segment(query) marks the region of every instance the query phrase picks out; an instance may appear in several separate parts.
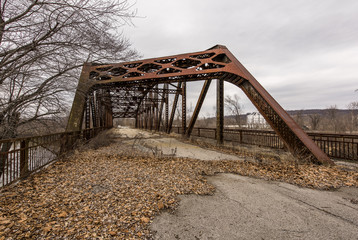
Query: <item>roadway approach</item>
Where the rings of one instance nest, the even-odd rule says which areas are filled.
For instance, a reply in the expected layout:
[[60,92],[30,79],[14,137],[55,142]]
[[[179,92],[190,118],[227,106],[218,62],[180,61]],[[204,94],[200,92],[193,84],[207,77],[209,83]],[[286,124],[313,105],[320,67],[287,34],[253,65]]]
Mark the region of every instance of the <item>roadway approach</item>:
[[[216,189],[214,195],[207,196],[191,195],[181,195],[179,206],[174,212],[165,211],[155,218],[150,227],[154,234],[154,239],[293,239],[358,239],[358,188],[352,187],[343,187],[334,191],[327,191],[305,188],[282,182],[270,181],[233,174],[217,174],[206,178]],[[173,153],[174,148],[176,157],[187,157],[208,160],[228,159],[237,160],[237,156],[211,151],[173,138],[137,129],[122,128],[118,130],[120,134],[130,140],[140,135],[142,140],[136,142],[137,148],[143,151],[159,150],[165,154]]]

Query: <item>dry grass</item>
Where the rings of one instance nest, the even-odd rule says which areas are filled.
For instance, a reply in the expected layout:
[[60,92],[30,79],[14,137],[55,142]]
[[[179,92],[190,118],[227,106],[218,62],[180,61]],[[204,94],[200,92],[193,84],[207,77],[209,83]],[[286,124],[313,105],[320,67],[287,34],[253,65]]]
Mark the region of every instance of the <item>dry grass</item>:
[[278,149],[265,148],[254,145],[235,144],[235,143],[228,144],[218,145],[215,140],[203,138],[192,138],[189,140],[183,140],[188,142],[205,148],[214,150],[243,157],[247,160],[259,163],[270,163],[275,162],[287,164],[298,164],[298,161],[291,153]]
[[116,137],[115,132],[114,134],[114,129],[110,129],[108,130],[104,130],[100,132],[97,136],[91,139],[87,142],[83,142],[79,148],[81,150],[86,150],[93,149],[95,150],[104,147],[108,146],[114,142]]

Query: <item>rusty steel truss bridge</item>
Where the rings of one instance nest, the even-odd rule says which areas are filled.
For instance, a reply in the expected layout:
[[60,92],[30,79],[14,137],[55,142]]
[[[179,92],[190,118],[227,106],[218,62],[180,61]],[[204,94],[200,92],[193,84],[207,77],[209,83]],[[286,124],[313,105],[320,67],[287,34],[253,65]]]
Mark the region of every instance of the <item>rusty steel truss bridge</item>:
[[[83,128],[87,129],[95,127],[112,126],[113,118],[134,118],[136,127],[154,130],[164,129],[167,133],[171,132],[179,98],[181,97],[181,128],[183,136],[190,137],[196,121],[212,80],[217,80],[216,109],[216,136],[218,143],[223,143],[224,115],[224,81],[234,84],[243,91],[280,138],[288,150],[300,160],[321,164],[334,164],[330,159],[298,125],[289,115],[234,56],[225,46],[217,45],[205,51],[121,63],[107,64],[95,64],[85,63],[82,70],[67,126],[66,131],[78,131]],[[187,124],[186,95],[187,90],[186,82],[205,80],[193,113]],[[174,100],[169,103],[169,94],[174,94]]]

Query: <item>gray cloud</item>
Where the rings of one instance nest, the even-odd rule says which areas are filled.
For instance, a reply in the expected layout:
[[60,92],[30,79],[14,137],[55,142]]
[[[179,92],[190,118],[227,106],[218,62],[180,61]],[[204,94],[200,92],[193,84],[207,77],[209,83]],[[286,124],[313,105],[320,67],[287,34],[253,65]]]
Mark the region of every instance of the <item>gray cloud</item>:
[[[132,41],[135,48],[143,54],[144,58],[157,57],[187,52],[204,50],[216,44],[225,44],[243,64],[257,79],[277,100],[286,109],[297,109],[323,108],[336,104],[341,108],[345,108],[349,102],[358,100],[358,94],[353,91],[358,88],[358,1],[352,0],[339,1],[335,0],[297,0],[293,1],[277,0],[224,0],[219,2],[212,0],[186,0],[178,1],[156,0],[137,0],[138,15],[144,17],[133,20],[135,27],[128,27],[123,31]],[[214,97],[208,101],[203,111],[211,111],[215,101]],[[227,94],[239,93],[241,91],[227,85],[226,90]],[[243,95],[242,99],[248,112],[254,109]],[[193,105],[196,101],[194,96],[188,96]],[[200,83],[195,84],[198,93],[201,87]],[[210,97],[215,95],[215,90],[212,86]]]

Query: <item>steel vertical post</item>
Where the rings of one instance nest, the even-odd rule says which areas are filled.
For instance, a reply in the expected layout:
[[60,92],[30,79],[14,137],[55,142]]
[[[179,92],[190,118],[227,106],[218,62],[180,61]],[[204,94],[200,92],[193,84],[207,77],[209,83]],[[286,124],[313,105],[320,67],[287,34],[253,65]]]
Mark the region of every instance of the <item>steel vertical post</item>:
[[156,87],[154,89],[154,107],[155,123],[155,128],[153,129],[157,130],[159,126],[158,127],[159,121],[159,117],[158,100],[158,85],[156,85]]
[[178,82],[177,89],[177,91],[175,95],[173,104],[170,118],[168,126],[167,133],[170,133],[172,128],[173,121],[175,116],[175,112],[177,107],[177,104],[180,92],[181,84],[181,82]]
[[163,108],[165,100],[165,94],[163,91],[162,96],[161,102],[158,115],[158,120],[157,129],[155,130],[160,131],[160,127],[162,120],[162,116]]
[[97,116],[96,111],[97,111],[95,103],[95,95],[93,92],[90,96],[91,113],[92,115],[92,125],[93,127],[97,127]]
[[100,121],[101,117],[100,116],[101,112],[100,108],[99,93],[100,92],[96,91],[96,99],[95,103],[96,107],[96,122],[98,127],[102,126],[101,125]]
[[20,177],[24,177],[24,176],[28,175],[29,169],[28,170],[29,150],[29,144],[28,140],[22,140],[20,144],[21,151],[20,152]]
[[153,93],[154,92],[150,91],[149,96],[149,101],[150,99],[149,104],[149,129],[152,130],[153,128],[154,116],[153,112],[154,113],[153,95]]
[[185,80],[182,84],[182,134],[183,136],[186,132],[186,84]]
[[91,121],[90,116],[90,99],[87,99],[85,107],[86,108],[85,111],[85,129],[89,129],[90,127],[90,119]]
[[168,131],[169,117],[169,87],[167,83],[166,84],[165,82],[164,87],[165,95],[164,93],[165,99],[165,129],[166,133]]
[[144,100],[144,113],[143,111],[144,115],[144,129],[148,129],[148,124],[147,109],[147,96]]
[[216,108],[217,106],[216,117],[216,139],[218,144],[222,144],[223,142],[223,138],[224,118],[224,85],[223,80],[219,80],[218,78],[217,83],[217,101]]

